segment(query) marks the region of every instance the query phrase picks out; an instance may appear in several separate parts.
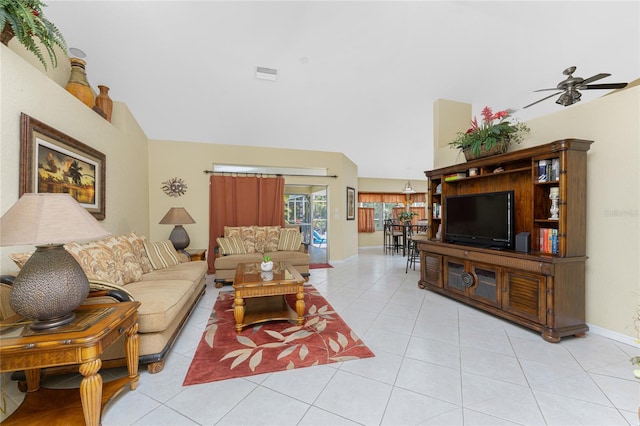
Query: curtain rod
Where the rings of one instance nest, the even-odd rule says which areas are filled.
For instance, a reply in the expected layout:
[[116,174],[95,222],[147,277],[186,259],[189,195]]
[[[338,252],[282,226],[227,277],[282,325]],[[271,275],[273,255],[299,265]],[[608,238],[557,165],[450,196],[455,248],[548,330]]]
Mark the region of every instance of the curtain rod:
[[338,178],[338,175],[326,175],[300,174],[281,174],[259,173],[237,172],[223,172],[207,170],[204,170],[203,173],[208,174],[217,174],[240,175],[263,176],[275,176],[280,177],[284,176],[297,177],[305,177],[334,178]]

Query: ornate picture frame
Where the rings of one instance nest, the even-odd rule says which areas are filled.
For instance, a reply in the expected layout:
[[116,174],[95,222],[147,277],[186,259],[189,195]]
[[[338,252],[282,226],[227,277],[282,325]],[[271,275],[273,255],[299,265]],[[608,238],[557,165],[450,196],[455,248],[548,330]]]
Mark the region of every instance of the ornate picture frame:
[[24,113],[21,113],[21,129],[19,197],[26,193],[68,193],[92,214],[96,219],[101,220],[105,219],[105,212],[106,156],[99,151],[79,141]]
[[355,220],[355,216],[356,212],[355,207],[356,202],[355,197],[355,189],[350,187],[347,187],[346,197],[347,203],[346,207],[347,207],[346,219],[349,220]]

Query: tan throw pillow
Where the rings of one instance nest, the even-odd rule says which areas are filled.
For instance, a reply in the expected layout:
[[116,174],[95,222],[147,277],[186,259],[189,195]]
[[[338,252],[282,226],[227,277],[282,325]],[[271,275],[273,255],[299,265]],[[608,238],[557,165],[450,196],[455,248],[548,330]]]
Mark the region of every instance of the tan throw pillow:
[[134,230],[128,234],[120,237],[127,240],[131,245],[136,256],[140,263],[141,268],[143,273],[147,273],[152,272],[153,268],[150,262],[143,244],[146,240],[145,236],[137,234]]
[[112,236],[102,240],[98,243],[108,247],[112,252],[114,258],[120,271],[123,283],[126,284],[133,282],[140,281],[143,273],[139,256],[137,254],[127,239],[120,236]]
[[168,267],[177,265],[180,263],[178,254],[170,240],[151,243],[146,241],[145,240],[144,244],[147,255],[152,265],[155,270],[168,268]]
[[100,280],[119,285],[124,285],[121,272],[110,248],[98,242],[91,242],[82,244],[75,242],[65,243],[65,248],[78,262],[87,276],[89,280]]
[[266,233],[265,237],[265,241],[264,252],[270,252],[277,251],[280,235],[281,226],[265,226]]
[[11,253],[9,256],[14,262],[18,267],[20,269],[22,269],[24,265],[33,253],[34,252],[30,252],[26,253]]
[[256,226],[249,226],[229,227],[225,226],[224,231],[224,237],[227,238],[235,236],[240,236],[245,247],[246,253],[257,253],[256,242]]
[[280,232],[280,236],[277,251],[298,251],[302,242],[302,233],[295,229],[282,229]]
[[242,240],[240,236],[236,235],[236,236],[228,238],[216,238],[217,243],[220,248],[222,254],[225,255],[242,254],[246,254],[246,250],[243,244]]

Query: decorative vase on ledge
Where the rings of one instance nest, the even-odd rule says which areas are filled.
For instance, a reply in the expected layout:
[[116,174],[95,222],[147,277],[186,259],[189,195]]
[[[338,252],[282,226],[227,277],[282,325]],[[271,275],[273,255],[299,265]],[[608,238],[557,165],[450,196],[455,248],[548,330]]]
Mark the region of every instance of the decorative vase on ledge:
[[86,62],[84,60],[77,58],[70,58],[71,64],[71,73],[65,89],[72,94],[90,108],[93,108],[95,104],[95,99],[87,79],[85,69]]
[[105,113],[106,117],[105,117],[107,121],[111,122],[112,111],[113,103],[112,99],[108,96],[109,87],[102,85],[98,85],[98,86],[100,92],[95,100],[95,105],[101,109]]
[[271,261],[267,261],[269,262],[262,262],[260,266],[262,271],[265,272],[273,271],[272,270],[273,266],[273,262]]

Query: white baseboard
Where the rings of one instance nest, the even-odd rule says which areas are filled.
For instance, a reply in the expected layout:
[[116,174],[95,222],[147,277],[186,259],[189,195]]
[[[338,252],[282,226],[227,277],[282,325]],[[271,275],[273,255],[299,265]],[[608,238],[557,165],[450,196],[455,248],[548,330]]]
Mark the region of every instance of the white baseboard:
[[591,332],[628,345],[640,348],[640,344],[638,343],[638,339],[633,337],[629,336],[590,324],[587,324],[589,328],[589,332]]

